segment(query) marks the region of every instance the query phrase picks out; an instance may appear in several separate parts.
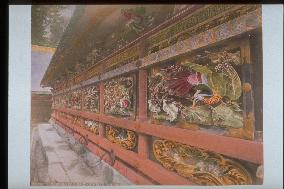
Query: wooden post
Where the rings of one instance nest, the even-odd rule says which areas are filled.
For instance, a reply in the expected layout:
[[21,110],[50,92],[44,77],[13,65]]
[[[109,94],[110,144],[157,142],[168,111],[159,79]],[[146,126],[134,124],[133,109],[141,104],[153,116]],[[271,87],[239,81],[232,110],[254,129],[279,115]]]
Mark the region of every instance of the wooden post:
[[144,70],[139,70],[139,75],[138,80],[139,78],[138,85],[138,90],[139,88],[138,97],[138,109],[139,107],[138,115],[139,121],[145,121],[147,118],[147,70],[143,69]]
[[252,61],[250,49],[250,40],[248,35],[247,38],[240,42],[241,54],[242,61],[243,63],[241,72],[242,74],[242,80],[243,102],[243,108],[244,126],[243,128],[235,129],[233,128],[229,129],[229,136],[234,137],[246,139],[250,140],[254,140],[255,124],[254,109],[253,88],[253,84],[252,71],[253,73],[252,65]]
[[[141,69],[143,70],[139,70],[138,85],[138,91],[139,89],[138,96],[138,120],[140,123],[147,120],[147,70],[145,69]],[[140,133],[138,137],[138,155],[142,158],[149,158],[149,143],[150,139],[149,136]],[[146,45],[145,40],[142,40],[139,45],[140,52],[139,53],[139,57],[141,58],[145,56],[146,52],[146,48],[147,44]]]
[[[139,107],[138,116],[138,121],[141,122],[146,121],[147,119],[147,70],[143,69],[144,70],[139,70],[139,75],[138,90],[139,88],[138,97],[138,109]],[[139,134],[138,141],[138,155],[143,158],[148,158],[149,156],[149,136],[148,136],[144,134]]]
[[244,63],[242,67],[242,73],[243,77],[242,81],[243,85],[243,105],[245,116],[245,128],[246,126],[248,136],[245,138],[248,138],[252,140],[254,140],[254,129],[255,131],[254,124],[254,119],[255,121],[254,114],[254,103],[252,86],[253,84],[252,72],[253,72],[252,66],[252,62],[250,50],[250,40],[248,37],[243,43],[242,48],[244,56]]
[[[102,81],[99,85],[100,93],[99,109],[100,116],[101,115],[105,114],[104,113],[104,84]],[[99,136],[104,137],[105,137],[105,126],[102,124],[100,124],[99,127]]]
[[104,95],[105,93],[104,88],[104,84],[102,81],[99,85],[100,92],[100,96],[99,107],[100,113],[101,115],[104,114]]
[[99,136],[103,137],[104,139],[105,135],[105,127],[101,122],[99,125]]

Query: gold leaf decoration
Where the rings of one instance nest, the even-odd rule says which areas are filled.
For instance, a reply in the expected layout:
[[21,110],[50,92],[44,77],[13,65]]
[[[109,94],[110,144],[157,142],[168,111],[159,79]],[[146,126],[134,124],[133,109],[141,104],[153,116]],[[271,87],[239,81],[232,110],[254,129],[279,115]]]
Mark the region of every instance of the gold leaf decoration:
[[112,127],[114,126],[107,125],[106,128],[106,138],[112,142],[119,145],[120,146],[128,150],[133,150],[136,146],[137,142],[137,138],[135,134],[135,132],[128,130],[120,128]]
[[172,171],[176,171],[180,175],[188,179],[194,183],[201,185],[247,185],[252,184],[252,179],[249,173],[243,166],[236,162],[232,160],[226,158],[218,154],[182,144],[175,142],[164,140],[159,139],[154,141],[153,146],[153,151],[156,158],[164,167]]
[[84,120],[84,124],[83,127],[87,129],[93,133],[97,135],[99,134],[99,122],[91,120]]
[[112,79],[109,81],[105,82],[105,101],[104,103],[105,113],[108,114],[118,117],[133,117],[135,113],[135,82],[134,76],[123,76],[116,78]]

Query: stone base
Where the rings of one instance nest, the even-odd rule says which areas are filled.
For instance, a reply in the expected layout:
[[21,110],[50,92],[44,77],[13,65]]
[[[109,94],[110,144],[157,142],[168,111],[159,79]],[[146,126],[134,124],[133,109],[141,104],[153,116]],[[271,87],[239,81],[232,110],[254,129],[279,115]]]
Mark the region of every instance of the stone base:
[[40,124],[32,130],[31,153],[31,185],[88,185],[128,185],[133,184],[121,175],[114,169],[79,143],[70,135],[63,130],[62,128],[53,124],[45,123],[47,124]]

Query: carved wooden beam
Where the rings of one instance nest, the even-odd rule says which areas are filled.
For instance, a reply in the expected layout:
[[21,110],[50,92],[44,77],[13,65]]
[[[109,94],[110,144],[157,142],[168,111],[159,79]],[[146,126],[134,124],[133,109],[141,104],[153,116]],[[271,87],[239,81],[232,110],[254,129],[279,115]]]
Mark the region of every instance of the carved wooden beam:
[[241,34],[261,27],[261,8],[251,12],[247,14],[215,27],[209,30],[189,38],[183,41],[181,41],[169,47],[163,49],[155,53],[153,53],[141,59],[142,63],[141,68],[145,67],[179,56],[197,49],[203,47],[210,45],[215,43]]

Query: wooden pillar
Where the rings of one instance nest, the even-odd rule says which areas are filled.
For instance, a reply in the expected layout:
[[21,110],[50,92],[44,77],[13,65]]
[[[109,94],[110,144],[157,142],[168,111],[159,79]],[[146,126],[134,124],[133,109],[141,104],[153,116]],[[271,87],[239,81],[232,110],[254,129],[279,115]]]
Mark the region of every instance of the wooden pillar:
[[149,136],[143,134],[139,134],[138,147],[138,155],[143,158],[147,158],[145,159],[149,158]]
[[[105,95],[104,90],[104,84],[102,81],[99,85],[100,93],[99,109],[99,114],[102,115],[104,114],[104,93]],[[105,137],[105,126],[102,124],[100,124],[99,127],[99,136],[104,137]]]
[[99,108],[99,112],[101,115],[104,114],[104,93],[105,95],[104,87],[104,83],[102,82],[99,84],[100,94]]
[[138,115],[139,121],[143,121],[147,120],[147,70],[143,69],[141,70],[139,70],[139,78],[138,87],[139,91],[138,96],[138,109],[139,107]]
[[248,138],[252,140],[254,139],[254,133],[255,129],[254,120],[255,120],[254,115],[254,109],[253,88],[253,83],[252,72],[253,74],[252,64],[250,44],[250,39],[248,38],[243,42],[242,46],[243,62],[242,71],[243,79],[242,77],[243,93],[243,107],[245,115],[245,127],[247,130],[247,135],[249,135],[245,138]]
[[105,128],[103,124],[100,124],[99,127],[99,136],[104,137],[105,137]]
[[244,127],[242,128],[237,129],[231,128],[229,130],[229,136],[234,137],[246,139],[250,140],[254,140],[255,124],[254,107],[253,90],[253,80],[252,75],[253,71],[251,55],[250,42],[249,36],[246,36],[248,37],[240,42],[241,53],[242,63],[243,63],[241,69],[242,79],[242,83],[243,99],[242,97],[243,103],[243,113]]
[[[138,120],[140,123],[147,120],[147,70],[145,69],[141,69],[140,71],[139,69],[138,86],[138,91],[139,89],[138,98]],[[149,158],[149,145],[150,137],[144,134],[142,134],[140,133],[138,137],[138,155],[142,158]],[[139,57],[141,58],[145,56],[146,52],[146,46],[145,40],[142,40],[139,45],[140,52],[139,53]]]
[[[143,69],[144,70],[139,70],[139,78],[138,87],[139,91],[138,96],[138,109],[139,107],[138,116],[138,121],[141,122],[146,121],[147,119],[147,70]],[[138,139],[138,155],[143,158],[149,158],[149,136],[140,133]]]

